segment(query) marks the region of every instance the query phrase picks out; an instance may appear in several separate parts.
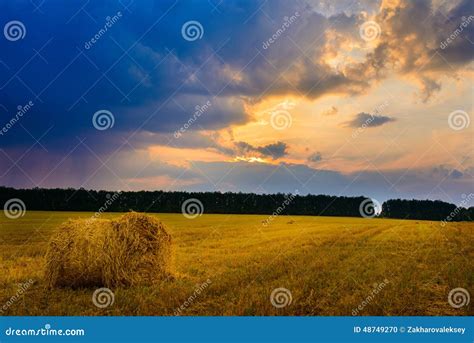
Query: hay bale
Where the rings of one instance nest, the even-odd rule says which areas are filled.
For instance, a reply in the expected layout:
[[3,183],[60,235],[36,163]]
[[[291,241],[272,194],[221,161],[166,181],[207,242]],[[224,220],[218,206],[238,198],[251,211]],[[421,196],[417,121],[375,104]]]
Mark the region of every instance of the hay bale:
[[71,220],[61,225],[57,234],[51,239],[46,256],[45,278],[49,287],[81,287],[104,286],[110,287],[151,284],[156,281],[172,277],[172,239],[163,223],[153,217],[143,214],[131,212],[124,215],[117,220],[85,219]]
[[45,277],[48,285],[52,287],[71,286],[93,286],[103,283],[102,273],[103,263],[108,259],[103,248],[108,236],[112,231],[113,226],[111,221],[105,220],[80,220],[71,220],[61,225],[57,234],[51,239],[46,256],[46,266]]
[[104,250],[108,252],[107,257],[107,263],[104,264],[103,274],[104,280],[109,280],[114,284],[124,285],[143,284],[148,284],[161,279],[171,277],[173,251],[171,237],[163,223],[153,217],[146,215],[132,212],[125,215],[120,218],[113,227],[112,232],[113,239],[110,239],[105,242]]

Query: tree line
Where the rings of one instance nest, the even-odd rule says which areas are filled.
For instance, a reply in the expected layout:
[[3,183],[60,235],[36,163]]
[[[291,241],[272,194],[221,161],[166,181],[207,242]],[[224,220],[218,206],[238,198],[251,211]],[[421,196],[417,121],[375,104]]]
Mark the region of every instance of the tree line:
[[[202,192],[164,191],[142,191],[112,192],[70,188],[64,189],[47,189],[43,188],[23,189],[16,189],[8,187],[0,187],[0,203],[4,204],[11,199],[19,199],[24,203],[27,210],[50,211],[126,212],[131,210],[141,212],[179,213],[184,211],[194,213],[239,214],[273,214],[358,217],[367,216],[361,208],[362,203],[374,205],[370,199],[362,196],[356,197],[334,196],[325,195],[273,194]],[[474,207],[467,208],[459,208],[454,205],[440,201],[416,200],[396,200],[387,200],[382,206],[382,212],[377,216],[388,218],[417,219],[455,221],[471,221],[474,216]]]
[[428,200],[407,200],[397,199],[389,200],[383,203],[382,208],[381,217],[392,218],[426,220],[433,220],[446,222],[455,221],[472,221],[474,217],[474,207],[465,208],[464,206],[468,204],[472,197],[474,200],[474,195],[470,193],[470,196],[462,201],[459,207],[455,205],[438,200],[434,201]]

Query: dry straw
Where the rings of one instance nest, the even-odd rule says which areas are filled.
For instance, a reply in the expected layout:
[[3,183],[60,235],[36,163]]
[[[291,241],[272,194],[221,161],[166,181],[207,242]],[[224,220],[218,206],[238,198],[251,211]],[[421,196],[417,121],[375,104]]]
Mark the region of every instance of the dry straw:
[[109,287],[120,286],[147,285],[159,280],[172,278],[172,239],[165,226],[157,219],[148,215],[132,212],[124,215],[117,220],[89,219],[70,220],[61,225],[58,232],[50,242],[46,256],[46,264],[45,279],[49,287],[82,287],[105,286]]

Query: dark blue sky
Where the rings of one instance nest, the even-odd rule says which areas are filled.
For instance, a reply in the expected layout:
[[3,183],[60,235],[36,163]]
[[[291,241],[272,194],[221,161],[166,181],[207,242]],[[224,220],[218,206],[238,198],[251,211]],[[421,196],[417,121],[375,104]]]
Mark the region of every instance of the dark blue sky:
[[[448,115],[458,109],[470,117],[473,101],[464,95],[471,79],[474,35],[470,18],[473,12],[472,1],[462,1],[437,7],[436,2],[422,1],[392,7],[373,1],[327,3],[316,1],[67,1],[18,1],[0,2],[0,22],[5,31],[0,40],[0,125],[5,128],[0,136],[0,184],[18,187],[75,187],[117,189],[173,189],[278,192],[299,189],[299,193],[361,194],[384,199],[393,197],[441,198],[455,203],[467,191],[472,191],[472,126],[455,133],[447,124]],[[428,128],[440,142],[449,141],[444,155],[429,152],[426,138],[417,136],[418,128]],[[279,111],[291,112],[292,129],[284,131],[269,128],[270,115]],[[110,114],[113,125],[101,131],[93,119],[98,110]],[[375,21],[379,29],[377,40],[368,41],[360,29]],[[198,37],[184,37],[182,28],[189,22],[197,23]],[[397,141],[397,148],[368,151],[366,147],[387,145]],[[441,45],[459,27],[464,28],[442,49]],[[426,152],[426,160],[414,162],[412,147],[418,156]],[[30,108],[19,116],[15,111],[31,102]],[[412,18],[424,17],[423,25]],[[175,133],[185,126],[178,140]],[[458,99],[454,99],[456,86],[459,90]]]

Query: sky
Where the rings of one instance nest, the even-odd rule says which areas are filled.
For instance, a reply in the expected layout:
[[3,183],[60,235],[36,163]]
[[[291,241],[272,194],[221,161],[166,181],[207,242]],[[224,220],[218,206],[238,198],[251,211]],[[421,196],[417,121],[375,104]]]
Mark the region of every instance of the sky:
[[474,4],[471,0],[393,1],[275,1],[153,1],[149,0],[87,1],[31,0],[1,1],[0,22],[4,32],[0,37],[0,185],[25,188],[48,187],[123,190],[166,190],[353,195],[365,195],[381,202],[391,198],[439,199],[457,204],[474,191],[473,110]]

